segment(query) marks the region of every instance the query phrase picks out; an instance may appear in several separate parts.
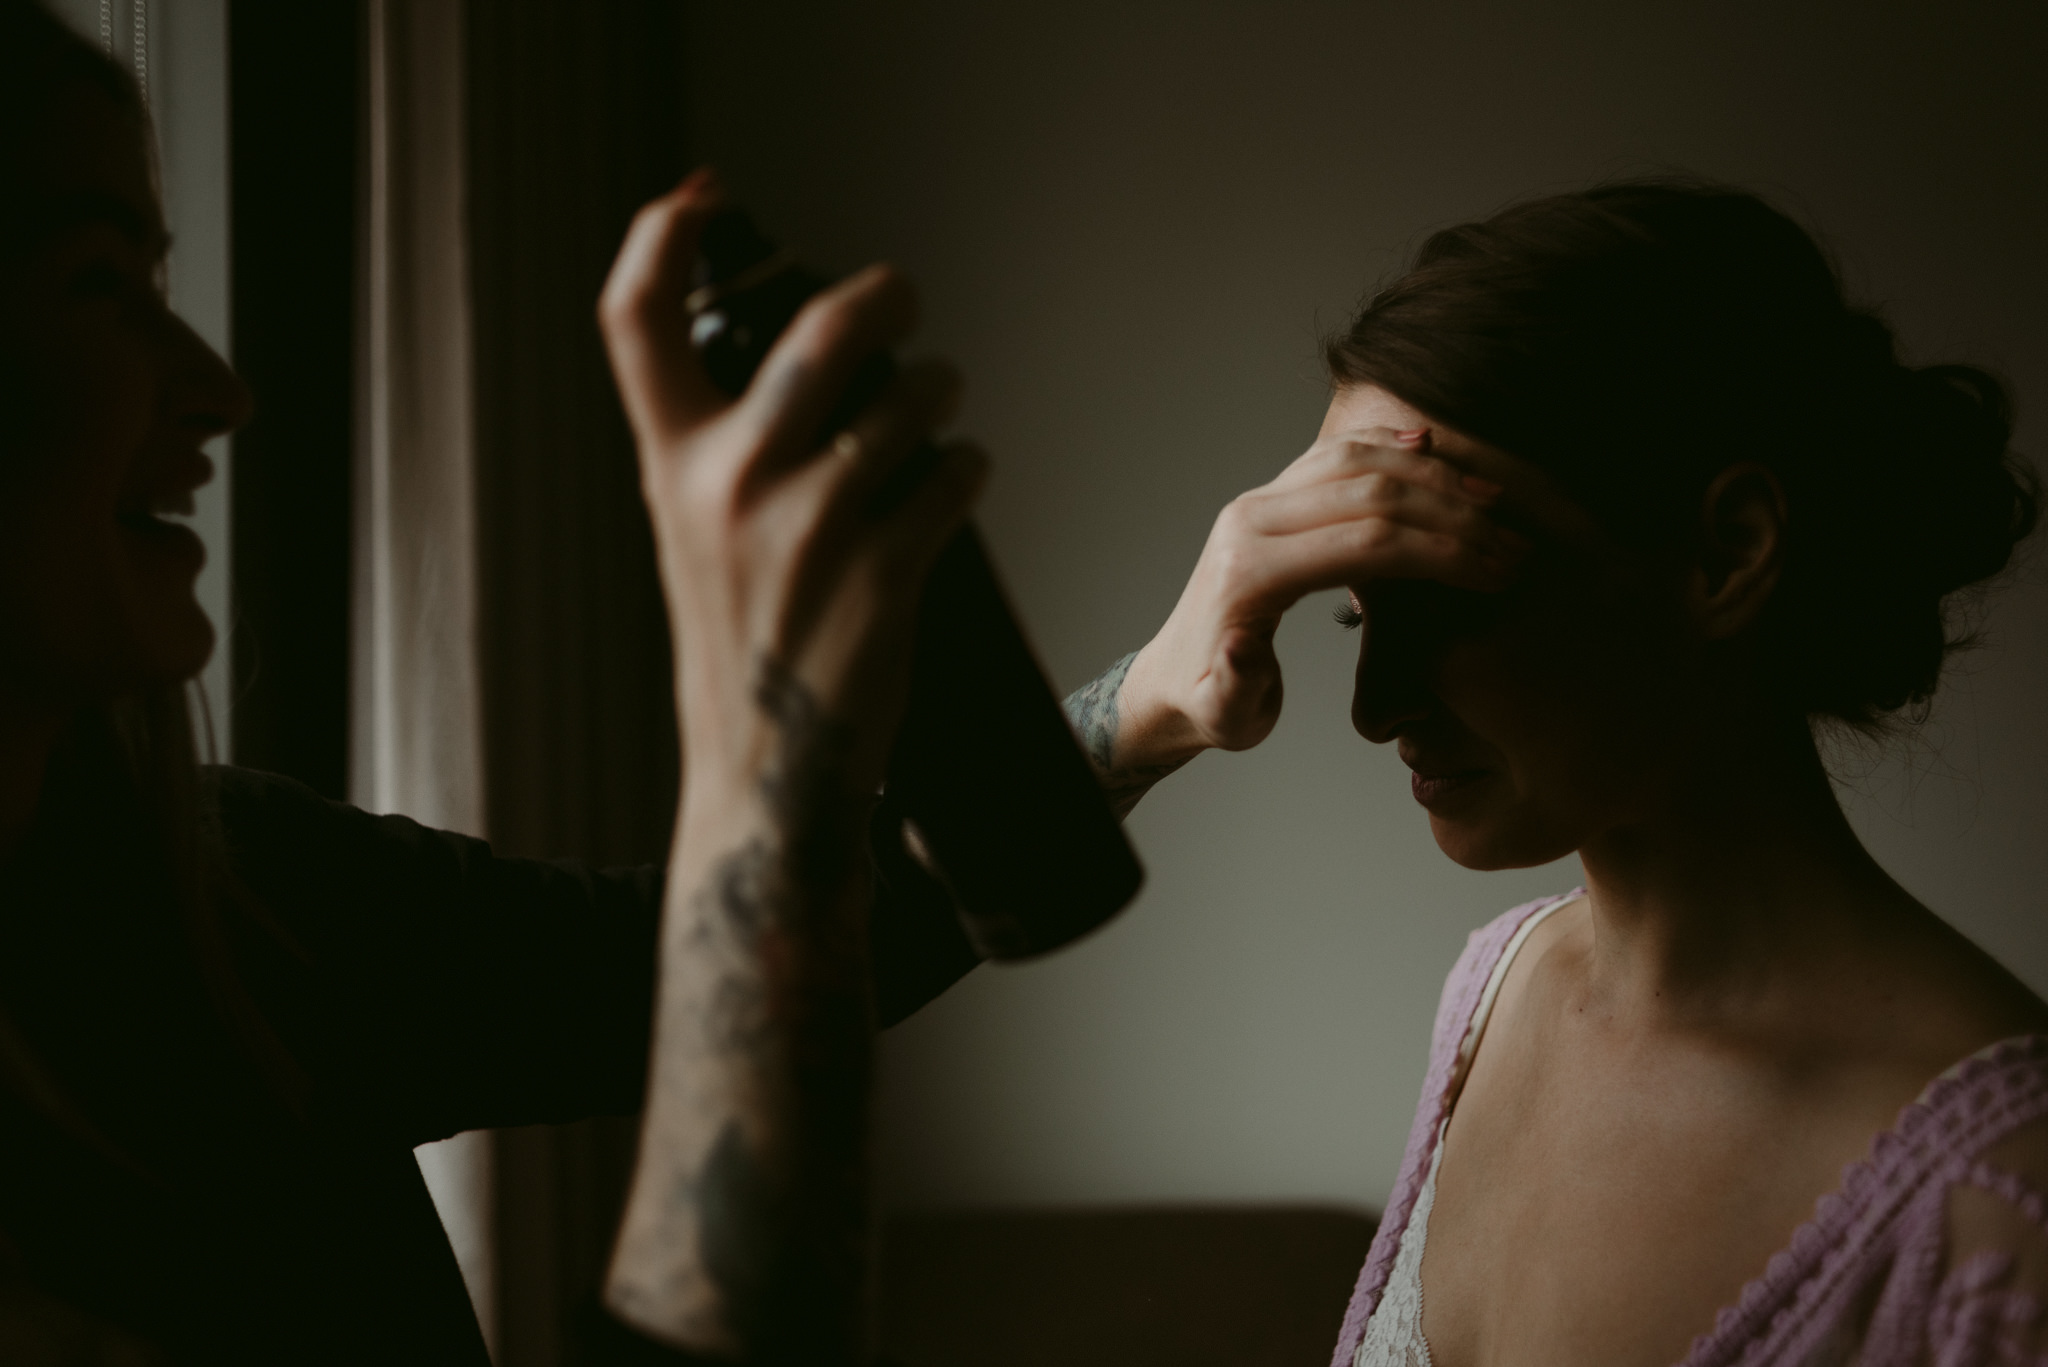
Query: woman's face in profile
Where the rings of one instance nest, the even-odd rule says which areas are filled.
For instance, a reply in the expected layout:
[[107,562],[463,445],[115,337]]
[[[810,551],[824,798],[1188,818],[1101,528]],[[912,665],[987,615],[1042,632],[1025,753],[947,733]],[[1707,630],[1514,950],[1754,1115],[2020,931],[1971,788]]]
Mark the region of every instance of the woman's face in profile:
[[157,514],[190,512],[192,492],[213,475],[201,444],[245,421],[250,399],[227,365],[167,309],[161,286],[165,237],[140,128],[131,112],[87,82],[79,80],[50,99],[37,127],[18,131],[18,162],[3,169],[31,224],[24,241],[0,262],[0,384],[10,408],[0,453],[0,686],[15,697],[66,705],[191,677],[210,655],[214,634],[192,591],[205,555],[196,535]]
[[[1459,864],[1476,869],[1527,867],[1565,856],[1639,812],[1663,788],[1702,705],[1698,647],[1690,640],[1678,576],[1571,538],[1552,537],[1525,518],[1516,525],[1537,543],[1511,588],[1489,595],[1422,581],[1384,581],[1353,587],[1363,615],[1352,716],[1355,729],[1374,743],[1395,742],[1441,849]],[[1512,518],[1517,488],[1543,478],[1533,467],[1448,429],[1376,386],[1355,386],[1338,391],[1325,419],[1324,434],[1370,428],[1431,429],[1431,451],[1454,465],[1507,486],[1500,508]]]

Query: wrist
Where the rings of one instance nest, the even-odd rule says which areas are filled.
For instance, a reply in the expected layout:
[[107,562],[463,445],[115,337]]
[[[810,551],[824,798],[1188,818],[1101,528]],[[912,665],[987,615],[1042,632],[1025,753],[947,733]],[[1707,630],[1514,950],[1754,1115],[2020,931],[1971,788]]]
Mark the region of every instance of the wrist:
[[1165,652],[1157,636],[1134,656],[1118,696],[1119,721],[1116,750],[1116,768],[1135,770],[1156,770],[1180,766],[1212,744],[1173,697],[1161,662]]
[[814,874],[837,869],[863,841],[875,794],[871,789],[853,785],[833,766],[810,772],[777,764],[772,756],[763,754],[751,763],[745,755],[729,753],[714,760],[685,761],[672,837],[672,858],[700,863],[723,859],[742,846],[805,863]]

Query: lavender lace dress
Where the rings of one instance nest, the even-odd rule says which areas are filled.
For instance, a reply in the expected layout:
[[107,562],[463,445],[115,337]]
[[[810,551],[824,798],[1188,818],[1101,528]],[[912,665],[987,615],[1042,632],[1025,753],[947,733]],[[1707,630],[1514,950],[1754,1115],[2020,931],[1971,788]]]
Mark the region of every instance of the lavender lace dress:
[[[1694,1343],[1681,1367],[2048,1367],[2048,1089],[2048,1035],[2000,1041],[1937,1077],[1818,1204],[1812,1217]],[[1515,908],[1473,934],[1447,981],[1439,1004],[1428,1072],[1402,1166],[1343,1323],[1332,1367],[1354,1367],[1384,1297],[1391,1315],[1403,1318],[1407,1287],[1388,1288],[1408,1225],[1421,1218],[1410,1260],[1417,1262],[1429,1206],[1422,1201],[1447,1120],[1504,963],[1525,923],[1581,894],[1577,891]],[[1419,1280],[1413,1288],[1413,1326],[1378,1325],[1369,1358],[1396,1341],[1429,1362],[1419,1331]]]

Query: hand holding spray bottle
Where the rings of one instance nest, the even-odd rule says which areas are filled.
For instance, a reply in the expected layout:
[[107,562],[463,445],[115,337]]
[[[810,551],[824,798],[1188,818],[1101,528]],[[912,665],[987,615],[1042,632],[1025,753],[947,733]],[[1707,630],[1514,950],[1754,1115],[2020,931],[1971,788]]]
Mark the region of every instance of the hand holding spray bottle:
[[[924,859],[952,890],[968,937],[986,958],[1023,959],[1061,947],[1105,922],[1133,898],[1143,872],[1007,602],[977,531],[969,524],[943,551],[928,577],[917,625],[908,704],[887,772],[885,800],[914,826]],[[829,283],[761,233],[745,210],[730,206],[703,228],[695,288],[688,300],[693,342],[714,385],[730,395],[742,392],[771,346],[805,301]],[[820,436],[825,439],[876,398],[895,372],[892,357],[879,352],[862,366]],[[905,464],[910,481],[928,469],[937,452],[928,446]]]

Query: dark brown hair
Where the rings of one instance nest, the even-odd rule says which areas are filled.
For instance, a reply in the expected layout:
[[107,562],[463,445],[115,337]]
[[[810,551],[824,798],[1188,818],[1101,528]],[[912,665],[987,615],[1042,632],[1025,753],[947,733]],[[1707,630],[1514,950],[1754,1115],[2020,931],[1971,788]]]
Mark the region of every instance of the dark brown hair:
[[90,85],[127,112],[146,123],[147,111],[134,81],[120,65],[79,37],[35,0],[0,0],[0,156],[16,159],[58,92],[78,82]]
[[[53,789],[89,795],[94,829],[111,829],[137,867],[149,869],[166,913],[179,918],[211,1003],[267,1083],[287,1107],[302,1114],[307,1101],[304,1072],[252,999],[235,965],[232,941],[249,927],[295,951],[287,935],[240,883],[229,866],[209,786],[199,765],[187,684],[173,683],[83,708],[51,762],[34,839],[50,837],[49,821],[66,824],[65,804],[49,801]],[[57,96],[77,83],[90,84],[135,118],[137,137],[148,137],[147,112],[130,75],[32,0],[0,0],[0,244],[26,244],[37,232],[39,189],[25,175],[24,162]],[[0,1086],[91,1146],[124,1162],[74,1109],[8,1020],[0,1012]],[[0,374],[0,396],[26,403],[12,375]],[[130,811],[133,821],[109,822],[108,810]]]
[[1642,549],[1689,544],[1706,484],[1731,463],[1757,459],[1778,475],[1790,505],[1784,574],[1760,625],[1765,686],[1788,708],[1866,725],[1933,694],[1947,653],[1958,645],[1943,613],[1947,596],[1999,573],[2036,521],[2040,491],[2032,468],[2010,453],[2011,409],[2003,384],[1970,365],[1903,366],[1891,330],[1876,314],[1847,304],[1834,266],[1807,231],[1754,194],[1701,181],[1637,180],[1532,201],[1428,237],[1409,270],[1368,300],[1348,328],[1325,344],[1335,382],[1377,384],[1445,425],[1544,466],[1617,537]]

